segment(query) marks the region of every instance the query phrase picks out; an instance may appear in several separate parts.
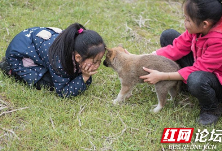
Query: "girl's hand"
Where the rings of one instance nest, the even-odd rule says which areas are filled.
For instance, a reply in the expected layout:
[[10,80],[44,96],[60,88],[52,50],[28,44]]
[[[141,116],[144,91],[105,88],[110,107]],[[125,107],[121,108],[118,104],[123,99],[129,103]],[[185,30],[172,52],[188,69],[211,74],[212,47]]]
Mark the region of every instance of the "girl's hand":
[[93,70],[93,66],[94,65],[85,63],[81,66],[80,67],[82,74],[84,82],[86,82],[90,77],[91,76],[97,73],[97,71],[93,71],[92,68]]
[[150,55],[157,55],[156,51],[152,51],[154,52],[150,53]]
[[149,84],[155,84],[160,81],[162,80],[162,72],[158,72],[160,71],[150,69],[143,67],[143,69],[149,73],[149,74],[142,76],[139,77],[145,81],[143,82],[147,82]]

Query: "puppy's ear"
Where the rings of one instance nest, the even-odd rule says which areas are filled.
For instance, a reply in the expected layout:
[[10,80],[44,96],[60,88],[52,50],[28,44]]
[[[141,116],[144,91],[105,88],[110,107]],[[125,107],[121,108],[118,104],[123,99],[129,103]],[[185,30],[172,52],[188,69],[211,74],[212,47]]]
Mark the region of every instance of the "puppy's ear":
[[106,48],[107,52],[107,55],[110,56],[112,55],[113,51],[112,49]]
[[107,48],[105,49],[109,52],[113,50],[112,49]]

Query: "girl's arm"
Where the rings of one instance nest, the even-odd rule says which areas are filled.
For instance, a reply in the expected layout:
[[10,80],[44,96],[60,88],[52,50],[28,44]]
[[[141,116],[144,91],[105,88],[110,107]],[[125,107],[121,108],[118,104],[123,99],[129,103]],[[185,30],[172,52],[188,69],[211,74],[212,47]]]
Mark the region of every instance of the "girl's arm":
[[54,83],[54,88],[55,86],[56,91],[61,97],[76,96],[80,94],[82,92],[86,90],[91,83],[92,82],[92,78],[91,76],[96,73],[98,72],[96,71],[92,71],[92,67],[91,65],[83,64],[83,66],[80,66],[82,74],[78,76],[73,79],[69,79],[71,78],[67,76],[62,69],[61,64],[60,64],[58,69],[60,69],[61,74],[56,73],[50,66],[50,74],[52,75],[52,79]]
[[[92,78],[91,77],[86,81],[85,82],[82,75],[80,75],[78,76],[73,79],[64,74],[58,74],[53,70],[50,67],[50,74],[51,74],[55,89],[58,95],[62,97],[76,96],[85,91],[91,83],[92,82]],[[67,77],[64,77],[65,76]]]
[[179,38],[174,39],[173,44],[174,45],[169,45],[165,47],[163,47],[155,51],[157,52],[154,52],[158,55],[163,56],[169,59],[174,61],[179,59],[183,57],[184,56],[188,55],[191,51],[192,39],[194,38],[186,29],[186,32],[185,32],[178,37]]
[[160,71],[150,69],[143,67],[143,69],[149,73],[149,74],[142,76],[139,77],[145,81],[143,82],[146,82],[150,84],[155,84],[160,81],[167,80],[184,80],[182,76],[177,72],[158,72]]

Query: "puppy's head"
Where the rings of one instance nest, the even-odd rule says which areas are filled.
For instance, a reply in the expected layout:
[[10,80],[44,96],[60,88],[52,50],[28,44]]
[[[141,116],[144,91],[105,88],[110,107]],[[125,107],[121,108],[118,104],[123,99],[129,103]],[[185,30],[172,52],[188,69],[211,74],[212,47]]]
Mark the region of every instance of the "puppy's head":
[[115,53],[113,49],[110,49],[106,48],[107,51],[105,60],[103,61],[103,65],[107,67],[111,67],[113,59],[115,58]]
[[119,53],[123,53],[122,52],[124,53],[124,48],[120,46],[116,47],[110,49],[106,48],[107,51],[105,61],[104,59],[103,65],[107,67],[113,67],[113,61],[116,57],[118,52]]

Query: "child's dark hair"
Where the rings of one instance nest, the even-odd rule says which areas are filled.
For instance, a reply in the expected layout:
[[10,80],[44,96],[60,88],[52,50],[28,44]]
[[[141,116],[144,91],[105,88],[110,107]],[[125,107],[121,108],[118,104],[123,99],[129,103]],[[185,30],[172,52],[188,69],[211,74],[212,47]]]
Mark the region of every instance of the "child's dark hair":
[[192,20],[199,26],[202,21],[209,19],[212,21],[214,26],[220,19],[222,15],[222,6],[221,2],[222,0],[185,0],[183,4],[186,6],[184,8],[191,19]]
[[[70,75],[75,75],[74,71],[74,67],[72,57],[73,56],[75,51],[82,57],[82,58],[81,62],[89,58],[93,58],[99,53],[105,51],[105,44],[102,38],[97,32],[90,30],[86,30],[82,25],[78,23],[74,23],[64,30],[55,40],[49,49],[49,60],[52,67],[55,71],[59,71],[56,68],[56,63],[59,59],[60,61],[64,71],[65,71]],[[78,65],[76,65],[77,70],[79,69],[78,62],[74,62]],[[79,30],[84,30],[80,32],[79,31]]]

